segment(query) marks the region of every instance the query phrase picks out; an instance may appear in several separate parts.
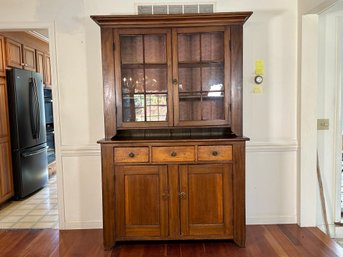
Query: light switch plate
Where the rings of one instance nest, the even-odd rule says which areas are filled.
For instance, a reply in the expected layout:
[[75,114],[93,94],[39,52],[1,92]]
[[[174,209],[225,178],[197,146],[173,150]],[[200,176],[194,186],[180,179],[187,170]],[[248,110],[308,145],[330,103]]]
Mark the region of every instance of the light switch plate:
[[329,119],[317,119],[317,130],[329,130]]

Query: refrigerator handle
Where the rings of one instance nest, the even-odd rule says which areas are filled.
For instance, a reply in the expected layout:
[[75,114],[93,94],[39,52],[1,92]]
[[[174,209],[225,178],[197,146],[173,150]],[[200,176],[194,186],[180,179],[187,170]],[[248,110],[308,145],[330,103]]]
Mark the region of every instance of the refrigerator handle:
[[40,118],[40,114],[41,110],[40,109],[40,105],[38,95],[38,88],[37,83],[35,78],[33,78],[34,83],[35,87],[35,92],[37,108],[36,117],[36,138],[39,138],[40,136],[40,127],[41,129],[40,122],[41,122]]
[[22,153],[22,155],[24,158],[36,155],[37,154],[41,153],[45,151],[47,151],[45,150],[49,148],[47,146],[45,147],[40,149],[29,153]]
[[36,121],[35,106],[35,102],[36,98],[35,95],[35,91],[33,79],[32,77],[29,82],[29,102],[30,114],[30,118],[31,130],[33,138],[37,138],[36,135]]

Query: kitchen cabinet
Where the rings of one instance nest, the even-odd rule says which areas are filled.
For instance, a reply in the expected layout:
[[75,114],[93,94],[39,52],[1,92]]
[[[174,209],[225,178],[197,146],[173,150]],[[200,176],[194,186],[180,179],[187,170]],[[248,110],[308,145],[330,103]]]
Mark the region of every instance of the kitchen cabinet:
[[15,41],[10,39],[6,38],[6,50],[7,48],[6,60],[7,66],[10,67],[20,68],[33,71],[36,71],[36,56],[35,49],[21,44],[21,43]]
[[52,85],[51,76],[51,62],[50,55],[45,53],[44,54],[44,83],[47,87],[47,85],[50,86]]
[[42,51],[36,50],[36,70],[37,72],[42,74],[43,76],[43,82],[44,80],[44,72],[45,66],[44,57],[44,53]]
[[19,68],[23,68],[23,53],[22,44],[19,43],[10,39],[6,38],[6,65],[9,67]]
[[5,52],[5,40],[3,36],[0,36],[0,76],[5,76],[6,74],[6,69]]
[[245,142],[249,139],[242,136],[242,93],[243,25],[252,12],[205,14],[190,15],[92,16],[93,20],[101,26],[101,38],[103,71],[105,138],[101,140],[103,204],[104,246],[110,249],[117,241],[138,240],[232,239],[242,248],[245,244]]
[[45,86],[47,86],[51,85],[51,68],[50,57],[49,55],[38,50],[36,50],[36,63],[37,63],[36,67],[36,71],[42,74],[43,78],[43,82]]
[[23,52],[23,67],[25,70],[36,71],[36,58],[35,49],[24,45],[22,46]]
[[4,77],[0,77],[0,204],[8,199],[13,196],[14,192],[13,186],[12,171],[11,148],[9,122],[7,92],[6,81]]

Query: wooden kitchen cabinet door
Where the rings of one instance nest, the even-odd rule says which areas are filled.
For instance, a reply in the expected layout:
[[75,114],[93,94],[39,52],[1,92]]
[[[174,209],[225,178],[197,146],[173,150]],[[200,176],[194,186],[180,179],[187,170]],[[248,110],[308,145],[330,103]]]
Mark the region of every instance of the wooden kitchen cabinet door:
[[9,124],[8,107],[8,103],[7,92],[6,81],[4,78],[0,78],[0,139],[6,137],[10,137],[9,132]]
[[2,203],[14,195],[13,183],[12,171],[11,154],[10,143],[9,138],[5,138],[1,139],[0,137],[0,204]]
[[6,38],[6,50],[7,48],[6,57],[6,65],[10,67],[21,68],[22,68],[23,63],[22,60],[22,44],[19,43],[10,39]]
[[43,78],[44,81],[44,53],[40,51],[36,50],[36,71],[41,74],[42,74]]
[[23,58],[24,68],[25,70],[36,71],[36,56],[35,49],[27,46],[23,46]]
[[48,54],[44,54],[44,84],[46,85],[50,85],[52,84],[51,75],[51,60],[49,55]]
[[3,36],[0,36],[0,76],[6,76],[6,70],[5,53],[5,40]]
[[180,201],[181,227],[181,236],[209,236],[213,235],[225,237],[232,237],[233,233],[233,201],[232,192],[233,188],[232,179],[232,168],[231,164],[211,164],[207,165],[181,165],[179,169],[180,187],[180,191],[179,195]]
[[119,238],[132,238],[136,237],[147,238],[165,238],[168,234],[168,195],[167,170],[167,166],[117,166],[115,170],[116,196],[116,214],[117,234]]

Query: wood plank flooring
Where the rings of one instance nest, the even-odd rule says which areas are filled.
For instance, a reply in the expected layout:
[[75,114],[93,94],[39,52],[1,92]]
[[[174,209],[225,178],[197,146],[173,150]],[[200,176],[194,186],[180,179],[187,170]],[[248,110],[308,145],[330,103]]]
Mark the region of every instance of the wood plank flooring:
[[102,244],[102,230],[77,230],[61,231],[49,229],[45,230],[0,230],[0,257],[73,257],[77,256],[84,257],[343,257],[343,249],[334,241],[329,238],[317,228],[300,228],[296,225],[262,225],[260,226],[247,226],[247,241],[246,248],[240,248],[230,241],[215,241],[171,242],[167,243],[163,242],[149,242],[123,243],[111,251],[104,251]]

